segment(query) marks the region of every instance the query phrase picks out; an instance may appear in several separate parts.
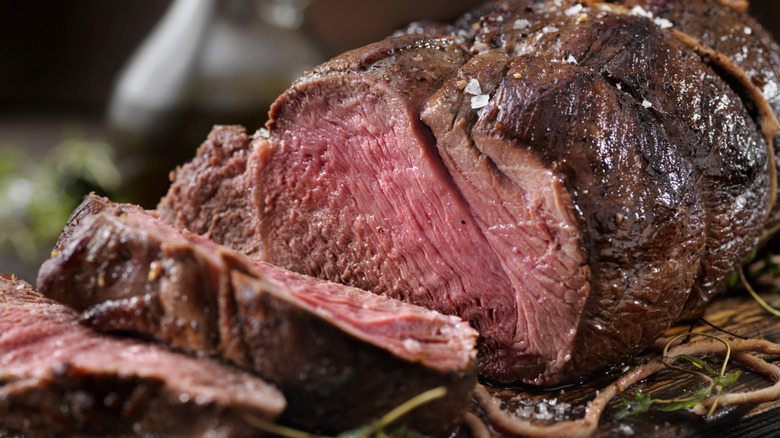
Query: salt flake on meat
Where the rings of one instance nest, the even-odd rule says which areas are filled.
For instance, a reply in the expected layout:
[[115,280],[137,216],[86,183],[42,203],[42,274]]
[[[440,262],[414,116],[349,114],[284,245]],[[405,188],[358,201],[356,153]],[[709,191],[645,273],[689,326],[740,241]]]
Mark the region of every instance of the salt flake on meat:
[[651,19],[653,18],[653,14],[652,13],[647,11],[643,8],[642,7],[637,5],[638,6],[634,6],[631,10],[631,15],[640,16]]
[[489,103],[489,95],[478,95],[471,98],[471,105],[472,109],[477,109],[482,108],[488,105]]
[[564,13],[568,16],[575,16],[579,14],[582,11],[583,7],[581,4],[576,4],[576,5],[569,8]]
[[480,95],[482,94],[481,87],[477,79],[471,78],[473,79],[470,79],[467,85],[464,90],[465,93],[475,95]]
[[525,19],[519,19],[515,20],[513,25],[513,29],[518,30],[526,29],[531,26],[529,25],[531,24],[529,20]]
[[673,27],[673,23],[669,20],[664,18],[658,17],[657,17],[652,21],[658,26],[662,29],[667,29]]

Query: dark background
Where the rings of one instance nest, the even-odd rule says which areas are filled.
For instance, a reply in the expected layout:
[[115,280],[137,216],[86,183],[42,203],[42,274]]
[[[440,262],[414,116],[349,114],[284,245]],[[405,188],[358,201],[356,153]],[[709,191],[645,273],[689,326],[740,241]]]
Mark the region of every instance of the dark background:
[[[102,111],[116,75],[127,58],[171,3],[164,0],[132,0],[116,1],[94,0],[75,0],[51,2],[33,2],[0,0],[0,117],[17,117],[22,113],[59,112],[76,116]],[[331,54],[379,39],[409,21],[422,18],[445,19],[455,16],[457,12],[480,2],[476,0],[401,1],[347,0],[314,0],[309,7],[311,14],[307,27]],[[780,34],[780,0],[752,0],[751,7],[753,14],[776,35]]]
[[[172,2],[164,0],[75,0],[51,2],[0,1],[0,117],[21,112],[62,111],[80,114],[101,111],[110,92],[115,77],[128,57]],[[306,29],[330,55],[379,39],[410,21],[423,18],[445,20],[457,16],[459,12],[482,2],[477,0],[440,0],[434,1],[314,0],[310,5]]]

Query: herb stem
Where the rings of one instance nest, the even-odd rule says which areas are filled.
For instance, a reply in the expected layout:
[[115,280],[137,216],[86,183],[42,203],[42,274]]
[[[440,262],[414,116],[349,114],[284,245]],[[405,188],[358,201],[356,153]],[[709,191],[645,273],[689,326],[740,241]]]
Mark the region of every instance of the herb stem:
[[738,272],[741,282],[748,292],[758,304],[770,313],[775,316],[780,317],[780,311],[776,309],[764,301],[755,291],[747,280],[744,273],[742,266],[738,267]]
[[261,431],[271,434],[287,438],[330,438],[323,436],[314,434],[280,425],[263,420],[247,413],[242,413],[243,419],[250,425]]
[[446,388],[440,386],[422,393],[418,395],[398,406],[376,421],[367,427],[366,436],[369,436],[387,426],[413,410],[427,403],[445,396],[447,392]]

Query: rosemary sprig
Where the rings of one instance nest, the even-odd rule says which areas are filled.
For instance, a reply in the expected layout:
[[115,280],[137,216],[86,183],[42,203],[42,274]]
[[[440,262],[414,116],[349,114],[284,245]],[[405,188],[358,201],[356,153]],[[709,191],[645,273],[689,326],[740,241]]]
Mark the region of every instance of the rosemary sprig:
[[613,416],[617,421],[627,417],[644,413],[650,410],[650,409],[656,402],[649,394],[645,394],[641,388],[635,391],[632,398],[625,395],[620,395],[623,402],[623,408]]

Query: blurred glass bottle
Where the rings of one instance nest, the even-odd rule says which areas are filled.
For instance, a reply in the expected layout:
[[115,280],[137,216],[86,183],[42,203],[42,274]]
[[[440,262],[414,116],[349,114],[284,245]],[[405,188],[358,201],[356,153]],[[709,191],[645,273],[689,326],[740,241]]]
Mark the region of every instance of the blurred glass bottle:
[[123,176],[123,188],[116,198],[153,208],[169,187],[168,172],[193,157],[197,148],[215,124],[243,124],[251,134],[265,123],[270,105],[302,72],[323,60],[323,55],[300,30],[304,10],[309,0],[175,0],[159,23],[143,43],[119,76],[108,107],[107,124],[120,158],[119,163]]

